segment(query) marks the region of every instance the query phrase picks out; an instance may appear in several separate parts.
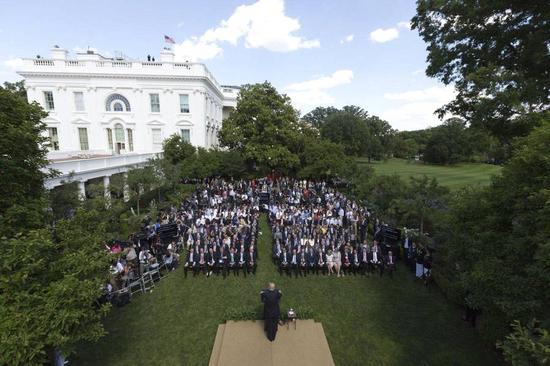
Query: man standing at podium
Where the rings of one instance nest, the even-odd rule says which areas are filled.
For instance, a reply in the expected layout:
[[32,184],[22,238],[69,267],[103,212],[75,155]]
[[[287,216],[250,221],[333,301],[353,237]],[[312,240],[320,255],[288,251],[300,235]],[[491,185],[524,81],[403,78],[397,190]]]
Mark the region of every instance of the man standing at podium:
[[282,295],[281,291],[275,288],[275,284],[271,282],[268,284],[268,288],[261,291],[261,300],[264,304],[264,314],[265,330],[269,341],[274,341],[278,327],[279,318],[280,316],[279,301]]

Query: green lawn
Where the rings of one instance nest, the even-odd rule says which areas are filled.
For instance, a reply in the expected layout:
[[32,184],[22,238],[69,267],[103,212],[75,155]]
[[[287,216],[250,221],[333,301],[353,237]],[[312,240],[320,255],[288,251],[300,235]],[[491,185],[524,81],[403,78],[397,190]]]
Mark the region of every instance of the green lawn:
[[380,175],[391,175],[396,174],[405,178],[412,176],[418,176],[425,175],[436,178],[440,184],[454,190],[468,185],[485,185],[489,183],[491,176],[499,173],[501,168],[500,166],[478,163],[471,163],[459,164],[452,166],[444,166],[425,164],[423,162],[407,161],[403,159],[391,159],[387,161],[371,162],[370,164],[364,157],[357,160],[361,164],[367,164],[374,168],[375,172]]
[[281,278],[270,260],[270,229],[262,216],[259,246],[260,261],[256,277],[220,278],[190,277],[185,280],[181,267],[161,281],[152,293],[136,296],[131,304],[111,312],[105,323],[108,335],[95,344],[84,344],[79,347],[77,356],[71,359],[72,365],[207,365],[218,324],[222,321],[225,309],[229,307],[253,308],[259,306],[259,292],[267,281],[274,280],[283,291],[282,308],[307,306],[313,310],[316,320],[322,322],[336,364],[344,366],[361,365],[500,365],[492,351],[485,348],[474,331],[460,319],[460,311],[445,301],[436,290],[428,290],[414,280],[412,275],[402,265],[393,279],[374,277],[367,278],[355,277],[337,278],[333,277]]

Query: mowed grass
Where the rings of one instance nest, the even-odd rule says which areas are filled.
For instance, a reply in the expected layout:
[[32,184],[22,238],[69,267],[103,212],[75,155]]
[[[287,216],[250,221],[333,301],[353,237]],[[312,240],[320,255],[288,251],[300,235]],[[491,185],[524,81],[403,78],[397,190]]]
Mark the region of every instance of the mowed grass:
[[416,177],[426,175],[429,177],[435,177],[441,185],[445,186],[452,190],[469,185],[488,185],[492,176],[500,173],[501,167],[496,165],[477,163],[467,163],[450,166],[445,166],[425,164],[423,162],[409,161],[402,159],[392,159],[385,161],[379,161],[368,163],[367,158],[361,158],[357,160],[359,164],[367,164],[373,168],[376,174],[381,175],[398,175],[406,179],[412,176]]
[[322,322],[336,365],[346,366],[361,365],[482,365],[487,366],[500,364],[493,352],[483,346],[475,331],[460,319],[460,310],[452,306],[435,290],[426,289],[421,283],[415,282],[413,275],[402,264],[393,278],[373,276],[368,278],[312,276],[301,278],[280,277],[270,259],[271,235],[265,216],[261,216],[261,232],[258,245],[260,260],[256,277],[207,278],[203,276],[184,278],[181,267],[160,282],[152,293],[136,296],[128,306],[114,309],[105,321],[105,327],[109,334],[96,343],[81,344],[70,363],[77,365],[208,365],[210,355],[218,325],[222,322],[226,308],[240,308],[249,309],[260,305],[259,292],[268,281],[275,281],[283,293],[281,303],[282,309],[307,306],[313,310],[316,320]]

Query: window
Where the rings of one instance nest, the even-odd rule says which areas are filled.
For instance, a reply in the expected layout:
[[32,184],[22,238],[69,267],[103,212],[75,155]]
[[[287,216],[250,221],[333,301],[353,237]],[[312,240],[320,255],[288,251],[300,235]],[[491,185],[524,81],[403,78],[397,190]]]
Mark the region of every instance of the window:
[[158,149],[162,148],[162,140],[161,129],[159,128],[153,128],[152,131],[152,136],[153,148]]
[[117,143],[121,142],[125,142],[124,130],[122,125],[119,123],[118,122],[115,126],[115,139]]
[[159,94],[150,94],[150,98],[151,112],[154,113],[159,113],[160,111],[160,105]]
[[58,132],[56,127],[48,127],[47,130],[50,142],[50,148],[53,150],[59,150],[59,145]]
[[114,125],[115,139],[115,150],[116,154],[120,154],[122,152],[121,151],[125,150],[125,140],[124,129],[122,125],[123,124],[118,123]]
[[54,110],[55,108],[54,102],[53,93],[52,91],[44,91],[45,106],[46,110]]
[[[111,94],[106,100],[105,107],[106,111],[110,111],[114,110],[119,112],[122,111],[130,112],[131,110],[129,102],[123,95],[119,94]],[[117,105],[118,110],[115,110],[116,101],[117,103],[118,101],[119,105],[118,107]]]
[[74,92],[74,96],[75,110],[78,111],[84,111],[85,109],[83,94],[83,92]]
[[188,113],[190,112],[189,103],[189,95],[187,94],[181,94],[179,95],[180,103],[180,113]]
[[190,130],[188,129],[181,129],[181,136],[182,140],[189,143],[190,141]]
[[111,150],[113,149],[113,140],[112,129],[108,128],[107,129],[106,128],[107,132],[108,149]]
[[83,150],[89,150],[87,128],[78,128],[79,139],[80,145],[80,149]]
[[124,110],[122,104],[119,102],[115,102],[113,105],[113,110],[119,112],[123,111]]
[[128,141],[128,145],[130,153],[131,152],[134,150],[133,139],[133,130],[131,129],[127,129]]

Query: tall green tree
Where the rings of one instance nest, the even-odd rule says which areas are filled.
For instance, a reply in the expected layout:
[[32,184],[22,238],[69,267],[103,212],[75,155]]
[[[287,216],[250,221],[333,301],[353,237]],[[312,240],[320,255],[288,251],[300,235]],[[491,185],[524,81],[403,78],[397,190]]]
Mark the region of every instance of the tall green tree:
[[546,1],[529,1],[419,0],[417,4],[417,13],[412,20],[412,28],[417,29],[428,46],[428,64],[426,75],[437,78],[446,84],[453,84],[458,92],[454,100],[440,109],[440,113],[449,112],[462,117],[473,124],[484,126],[502,141],[508,144],[516,136],[522,136],[541,123],[540,113],[550,109],[550,55],[548,51],[550,44],[550,3]]
[[222,146],[239,151],[250,166],[265,172],[272,170],[286,174],[294,172],[298,169],[300,161],[297,152],[300,148],[300,134],[301,124],[288,96],[279,94],[268,81],[260,84],[246,85],[241,88],[236,107],[229,117],[225,120],[219,135]]
[[448,192],[447,188],[440,186],[435,178],[428,178],[425,174],[421,177],[410,177],[410,181],[403,195],[392,202],[392,210],[395,215],[401,217],[402,223],[409,223],[407,226],[419,229],[421,236],[424,232],[426,221],[433,221],[435,214],[446,207],[445,196]]
[[142,168],[136,168],[128,171],[127,178],[127,183],[131,199],[135,200],[136,206],[137,215],[140,215],[141,198],[145,192],[147,192],[154,188],[158,181],[158,178],[152,166],[147,166]]
[[195,147],[191,144],[183,140],[181,136],[176,133],[168,138],[163,142],[163,151],[164,159],[168,160],[171,164],[175,165],[181,162],[190,156],[196,153]]
[[369,145],[373,143],[371,140],[371,136],[364,119],[350,112],[339,111],[330,115],[323,124],[321,130],[321,136],[335,143],[342,145],[346,154],[354,156],[365,156]]
[[339,111],[337,108],[331,106],[325,107],[319,106],[321,107],[317,107],[303,116],[302,119],[305,122],[318,129],[320,129],[325,122],[328,117],[332,114]]
[[45,207],[44,194],[44,180],[51,175],[46,168],[48,164],[47,153],[48,140],[45,136],[45,125],[41,120],[47,115],[37,103],[29,104],[17,88],[0,88],[0,142],[0,228],[0,233],[11,234],[23,230],[39,227],[45,223],[41,219]]
[[54,349],[60,349],[65,353],[70,353],[77,342],[84,340],[96,340],[105,333],[100,320],[107,310],[109,306],[94,307],[94,302],[101,294],[101,288],[107,279],[109,260],[108,255],[101,246],[104,230],[100,215],[94,212],[79,211],[73,219],[58,221],[54,237],[49,230],[30,231],[20,236],[1,239],[2,255],[0,259],[0,337],[1,343],[0,364],[13,365],[43,365],[50,359]]
[[470,160],[473,154],[476,142],[472,140],[472,135],[467,128],[465,121],[458,118],[450,118],[441,125],[432,129],[431,135],[425,146],[423,160],[429,163],[438,164],[453,164]]
[[516,155],[502,168],[502,175],[495,177],[490,187],[472,192],[465,192],[459,196],[451,211],[452,220],[449,226],[452,232],[445,246],[445,266],[454,272],[450,275],[457,285],[455,291],[461,292],[467,305],[482,312],[484,320],[482,324],[485,336],[492,340],[501,339],[508,331],[508,325],[514,320],[521,320],[524,324],[536,316],[544,322],[548,321],[547,305],[550,301],[550,245],[550,204],[550,120],[516,143]]
[[333,177],[349,177],[355,168],[355,160],[345,155],[344,150],[342,146],[323,139],[315,138],[308,138],[304,143],[304,150],[301,155],[301,168],[298,174],[299,177],[313,179],[327,179]]

